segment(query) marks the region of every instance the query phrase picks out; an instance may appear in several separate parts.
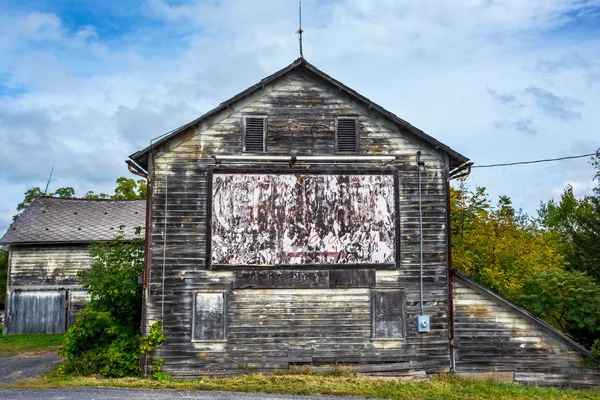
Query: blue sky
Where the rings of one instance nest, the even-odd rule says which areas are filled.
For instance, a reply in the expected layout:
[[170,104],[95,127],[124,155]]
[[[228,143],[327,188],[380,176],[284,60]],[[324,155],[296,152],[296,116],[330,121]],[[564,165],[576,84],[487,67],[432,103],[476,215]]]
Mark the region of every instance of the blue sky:
[[[297,0],[158,0],[105,2],[88,0],[6,0],[0,3],[0,122],[0,231],[5,231],[26,188],[44,186],[52,165],[56,166],[50,190],[72,185],[80,195],[88,191],[111,192],[117,176],[129,176],[124,161],[129,154],[146,146],[151,139],[193,119],[266,76],[291,63],[297,56]],[[309,62],[480,164],[547,158],[594,152],[600,145],[600,0],[429,0],[425,2],[386,0],[303,0],[304,53]],[[541,202],[559,196],[566,184],[572,184],[580,196],[591,192],[593,172],[586,159],[509,168],[473,170],[469,184],[486,186],[493,196],[504,194],[531,215]]]

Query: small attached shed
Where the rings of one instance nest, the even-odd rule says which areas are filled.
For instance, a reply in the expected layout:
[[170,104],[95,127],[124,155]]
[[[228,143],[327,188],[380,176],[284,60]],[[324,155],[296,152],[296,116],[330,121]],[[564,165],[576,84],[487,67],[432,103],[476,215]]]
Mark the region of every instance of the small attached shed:
[[16,220],[0,240],[0,244],[8,245],[9,253],[6,312],[4,334],[37,333],[63,333],[74,320],[75,313],[84,307],[90,297],[81,285],[76,272],[90,268],[92,259],[89,253],[90,245],[95,242],[113,240],[123,225],[124,240],[131,240],[135,234],[135,227],[145,227],[145,201],[127,201],[68,199],[43,197],[35,200]]
[[454,272],[452,277],[453,293],[453,327],[454,371],[467,377],[492,377],[499,380],[544,386],[558,386],[589,387],[600,386],[600,370],[585,368],[582,363],[591,355],[588,350],[540,319],[496,293],[459,272]]
[[[455,345],[469,343],[461,336],[458,341],[454,314],[475,321],[475,317],[454,308],[449,239],[449,180],[469,169],[468,159],[301,59],[219,105],[208,113],[153,142],[151,146],[130,156],[130,169],[149,179],[149,213],[143,330],[162,318],[167,342],[141,362],[149,373],[152,355],[164,358],[163,371],[178,377],[240,374],[250,370],[268,372],[293,366],[339,364],[365,372],[394,373],[416,369],[434,373],[459,367],[467,371],[476,361],[464,345],[457,354]],[[570,362],[579,364],[585,356],[573,350]],[[474,354],[487,353],[485,340]],[[511,356],[502,352],[491,355],[499,360]],[[515,353],[518,348],[505,346],[506,352]],[[557,365],[566,362],[564,358],[555,358]]]

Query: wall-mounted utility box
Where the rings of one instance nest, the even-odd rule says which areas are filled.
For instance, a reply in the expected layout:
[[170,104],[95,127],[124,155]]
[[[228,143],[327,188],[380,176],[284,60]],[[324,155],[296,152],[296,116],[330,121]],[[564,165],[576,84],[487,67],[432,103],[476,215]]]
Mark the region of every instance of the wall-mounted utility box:
[[418,331],[419,333],[430,332],[430,316],[428,315],[419,315],[418,318]]

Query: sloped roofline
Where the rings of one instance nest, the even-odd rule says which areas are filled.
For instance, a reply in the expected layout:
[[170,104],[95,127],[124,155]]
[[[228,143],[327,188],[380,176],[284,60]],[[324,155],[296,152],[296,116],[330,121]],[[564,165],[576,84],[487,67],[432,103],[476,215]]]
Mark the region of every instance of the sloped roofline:
[[583,346],[567,336],[552,326],[526,310],[518,306],[506,298],[462,273],[458,271],[454,271],[453,275],[458,278],[473,289],[481,291],[521,314],[529,320],[540,327],[547,332],[553,335],[559,339],[569,344],[582,354],[586,356],[591,355],[591,352]]
[[147,170],[147,161],[148,155],[152,149],[164,143],[188,128],[198,124],[207,118],[227,108],[232,104],[249,95],[259,90],[273,81],[297,68],[303,67],[315,74],[319,77],[329,82],[358,101],[400,126],[406,129],[413,134],[431,145],[435,148],[447,153],[450,158],[450,164],[451,168],[459,166],[469,160],[468,158],[455,151],[409,123],[387,110],[340,82],[318,69],[303,58],[297,58],[292,64],[265,78],[256,84],[243,91],[196,119],[157,138],[158,140],[152,141],[150,145],[143,149],[128,156],[139,165]]

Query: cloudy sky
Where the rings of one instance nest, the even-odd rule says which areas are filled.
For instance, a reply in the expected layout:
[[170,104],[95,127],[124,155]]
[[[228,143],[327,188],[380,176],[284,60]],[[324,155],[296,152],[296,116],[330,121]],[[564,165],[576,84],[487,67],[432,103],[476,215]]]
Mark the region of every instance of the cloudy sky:
[[[71,185],[80,195],[87,191],[112,192],[116,177],[128,175],[124,159],[156,137],[193,119],[297,58],[297,0],[148,0],[132,1],[2,0],[0,8],[0,233],[5,231],[26,188],[44,185],[51,168],[55,167],[50,190]],[[304,56],[314,65],[480,164],[528,160],[595,152],[600,146],[600,0],[438,0],[416,1],[384,0],[303,0]],[[474,170],[469,184],[486,186],[492,195],[509,194],[516,206],[533,215],[540,202],[559,195],[566,184],[571,183],[579,196],[591,192],[593,171],[586,158],[572,161],[516,167]]]

